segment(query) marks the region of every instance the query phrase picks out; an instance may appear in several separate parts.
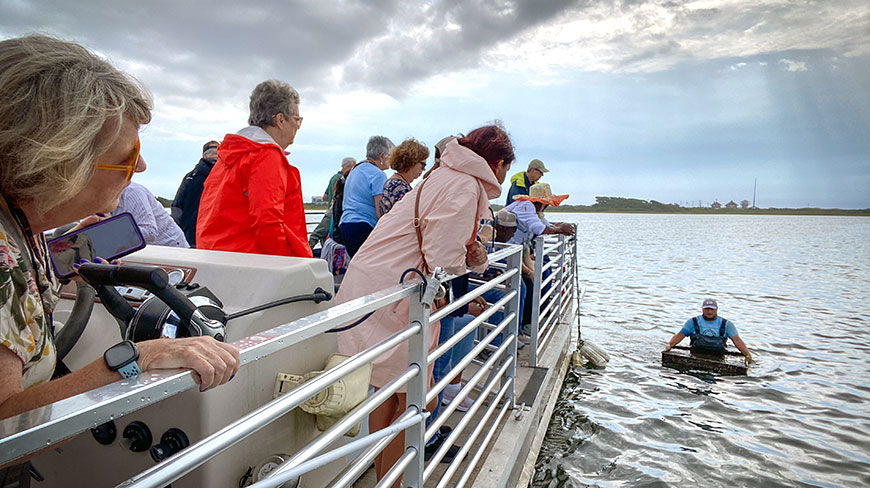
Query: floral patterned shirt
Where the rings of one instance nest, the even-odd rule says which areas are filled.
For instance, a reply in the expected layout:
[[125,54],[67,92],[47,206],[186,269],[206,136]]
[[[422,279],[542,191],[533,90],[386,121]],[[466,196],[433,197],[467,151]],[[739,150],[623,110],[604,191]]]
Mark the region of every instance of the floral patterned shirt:
[[412,190],[411,185],[406,182],[397,174],[390,178],[385,182],[379,205],[382,216],[390,211],[395,203],[402,199],[404,195]]
[[[56,362],[56,351],[53,339],[51,316],[60,296],[60,283],[48,276],[45,271],[47,248],[44,237],[40,234],[36,238],[37,246],[36,259],[30,259],[34,250],[20,248],[27,243],[4,201],[0,198],[0,343],[18,356],[23,364],[22,385],[24,389],[49,381],[53,374]],[[33,265],[37,266],[36,277],[33,272]]]

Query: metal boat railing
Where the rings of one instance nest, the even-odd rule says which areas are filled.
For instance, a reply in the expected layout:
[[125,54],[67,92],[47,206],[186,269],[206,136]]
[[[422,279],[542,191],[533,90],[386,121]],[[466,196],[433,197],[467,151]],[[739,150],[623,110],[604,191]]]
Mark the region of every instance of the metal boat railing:
[[540,235],[534,241],[535,252],[530,331],[529,335],[530,351],[529,362],[532,367],[537,366],[540,355],[550,339],[565,311],[570,309],[571,305],[577,298],[576,280],[577,266],[576,236],[552,235]]
[[[349,486],[400,432],[405,431],[405,452],[378,486],[387,486],[402,477],[404,486],[422,487],[431,477],[450,446],[462,436],[464,443],[457,460],[469,455],[471,464],[453,483],[460,462],[453,463],[441,477],[437,486],[465,486],[476,463],[480,461],[506,412],[514,407],[519,327],[522,247],[498,244],[489,257],[492,267],[504,270],[498,277],[484,283],[431,314],[430,306],[438,286],[456,277],[437,272],[424,283],[418,281],[401,284],[311,315],[237,341],[243,366],[357,319],[373,311],[407,298],[410,302],[409,326],[326,372],[258,408],[162,462],[118,485],[125,487],[162,487],[180,478],[292,410],[339,379],[391,349],[408,342],[408,368],[252,487],[275,487],[346,455],[363,450],[328,486]],[[143,374],[133,380],[121,381],[0,421],[0,464],[4,464],[109,421],[194,387],[192,372],[177,370]],[[535,289],[540,297],[540,279],[544,253],[557,261],[555,270],[560,275],[548,284],[557,289],[548,296],[545,314],[535,304],[531,354],[534,358],[553,330],[564,307],[576,291],[570,278],[577,254],[561,235],[557,240],[539,240],[537,249],[544,249],[536,263]],[[428,350],[430,326],[489,290],[500,289],[505,295],[433,351]],[[392,425],[329,450],[352,427],[403,386],[407,391],[406,411]],[[426,372],[429,365],[469,334],[478,335],[478,329],[486,332],[469,353],[430,389]],[[477,389],[479,401],[475,401],[434,456],[426,463],[422,455],[426,441],[434,435],[467,396]],[[474,362],[480,366],[453,400],[426,426],[430,414],[425,408],[451,380]],[[499,310],[504,317],[497,325],[487,322]],[[492,352],[483,362],[476,359],[486,349]],[[482,435],[482,441],[473,453],[469,452]],[[492,343],[499,335],[502,340],[497,348]]]

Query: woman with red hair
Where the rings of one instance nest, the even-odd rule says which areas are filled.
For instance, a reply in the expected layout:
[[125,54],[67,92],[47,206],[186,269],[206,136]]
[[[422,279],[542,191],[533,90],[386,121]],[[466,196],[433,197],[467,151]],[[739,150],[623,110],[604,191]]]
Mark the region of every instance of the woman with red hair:
[[[343,303],[395,285],[403,271],[414,267],[429,275],[437,266],[452,274],[462,274],[468,268],[483,272],[487,266],[486,250],[476,239],[477,225],[481,218],[489,215],[489,200],[500,197],[501,186],[515,157],[509,136],[502,126],[496,123],[475,129],[465,136],[447,143],[440,158],[440,166],[395,205],[389,213],[382,217],[369,237],[352,260],[336,298],[337,303]],[[364,322],[338,335],[339,349],[342,354],[355,354],[385,339],[409,324],[409,303],[407,299],[378,310]],[[380,388],[408,367],[408,346],[402,345],[375,359],[370,383],[376,388]],[[372,432],[385,428],[405,411],[406,395],[404,388],[370,414],[369,424]],[[378,479],[382,478],[404,451],[404,436],[400,435],[381,454],[375,462]],[[429,351],[437,347],[440,327],[437,322],[429,326]],[[414,223],[416,213],[419,217],[419,238]],[[431,378],[432,364],[427,372]]]

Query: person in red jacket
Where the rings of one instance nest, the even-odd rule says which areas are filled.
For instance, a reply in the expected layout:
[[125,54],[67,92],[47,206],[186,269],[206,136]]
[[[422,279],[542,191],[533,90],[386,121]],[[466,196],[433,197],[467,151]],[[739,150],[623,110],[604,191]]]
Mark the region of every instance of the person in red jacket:
[[285,149],[293,143],[303,119],[299,114],[300,96],[289,84],[270,79],[259,84],[251,94],[249,126],[234,134],[226,134],[218,150],[218,160],[204,185],[197,223],[196,241],[199,248],[217,250],[301,257],[312,257],[307,235],[299,170],[289,163]]

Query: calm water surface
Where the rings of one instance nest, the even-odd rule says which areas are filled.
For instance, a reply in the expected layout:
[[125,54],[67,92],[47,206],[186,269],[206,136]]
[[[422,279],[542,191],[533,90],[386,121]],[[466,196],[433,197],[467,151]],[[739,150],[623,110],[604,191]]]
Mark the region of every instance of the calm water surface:
[[[870,244],[870,218],[849,217],[575,214],[551,215],[552,219],[578,223],[581,280],[588,288],[581,310],[582,335],[610,352],[612,361],[605,369],[570,369],[539,457],[533,485],[538,487],[623,486],[870,486]],[[701,301],[708,296],[719,300],[719,314],[733,321],[756,359],[745,378],[681,373],[661,367],[660,353],[665,343],[689,317],[699,314]]]

